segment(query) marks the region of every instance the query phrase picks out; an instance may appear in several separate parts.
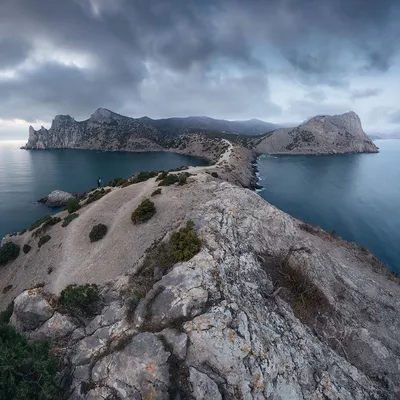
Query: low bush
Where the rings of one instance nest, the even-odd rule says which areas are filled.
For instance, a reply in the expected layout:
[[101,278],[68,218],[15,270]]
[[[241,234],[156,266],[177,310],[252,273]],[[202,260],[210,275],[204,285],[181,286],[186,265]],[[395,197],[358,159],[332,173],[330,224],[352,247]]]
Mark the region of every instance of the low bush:
[[89,235],[90,240],[91,242],[95,242],[101,240],[106,234],[108,229],[106,225],[100,223],[100,224],[95,225],[92,229]]
[[66,209],[70,215],[71,214],[75,213],[78,209],[79,211],[80,207],[79,200],[76,198],[70,198],[67,202]]
[[53,217],[49,219],[43,224],[43,225],[41,229],[46,229],[48,227],[53,226],[62,221],[60,217]]
[[187,182],[187,178],[192,175],[193,174],[191,174],[187,172],[182,172],[184,173],[180,173],[178,177],[179,177],[179,186],[182,186],[186,184]]
[[50,347],[48,343],[39,341],[29,342],[23,335],[19,333],[10,325],[2,324],[0,327],[0,395],[2,399],[33,399],[41,400],[58,398],[60,394],[56,384],[57,364],[56,360],[50,355]]
[[28,244],[26,244],[23,246],[23,250],[24,254],[28,254],[30,251],[32,247]]
[[133,184],[146,181],[149,179],[154,177],[158,175],[158,171],[141,171],[133,177],[131,181]]
[[19,232],[19,235],[23,235],[27,230],[26,228],[22,230]]
[[99,310],[99,307],[101,303],[101,298],[97,284],[86,284],[82,285],[70,284],[60,293],[59,301],[62,306],[71,311],[79,311],[88,316],[96,314]]
[[162,189],[160,188],[156,189],[151,195],[153,197],[162,193]]
[[46,235],[42,237],[41,237],[38,242],[38,246],[39,248],[49,241],[51,238],[51,236],[50,235]]
[[179,179],[178,175],[174,174],[168,174],[166,177],[161,180],[158,186],[169,186],[174,184],[178,182],[179,180]]
[[170,245],[174,256],[177,261],[188,261],[201,250],[201,241],[198,237],[194,231],[194,225],[193,221],[188,221],[185,228],[182,228],[176,232],[173,233],[170,240]]
[[64,218],[62,225],[62,227],[65,227],[69,225],[70,223],[71,222],[79,216],[79,214],[75,213],[71,214],[68,215],[68,216]]
[[218,173],[216,172],[211,172],[211,176],[215,178],[218,178]]
[[15,260],[19,255],[20,251],[20,247],[14,243],[12,242],[8,242],[1,246],[0,249],[0,265],[5,265],[9,262]]
[[111,192],[111,189],[104,190],[106,189],[102,188],[101,189],[90,192],[87,199],[85,204],[89,204],[100,199],[110,192]]
[[122,182],[123,178],[119,177],[115,177],[115,178],[109,181],[108,186],[114,187],[119,186],[121,180]]
[[11,284],[8,285],[3,288],[3,294],[5,294],[9,292],[13,287],[13,285]]
[[156,180],[157,181],[155,182],[160,181],[166,178],[168,174],[168,171],[161,171],[157,177]]
[[0,312],[0,327],[1,325],[2,324],[8,324],[13,313],[14,306],[14,302],[10,302],[12,303],[9,303],[5,311]]
[[135,224],[139,224],[144,223],[151,219],[155,214],[156,213],[156,209],[154,204],[151,200],[147,199],[146,199],[138,206],[132,214],[131,217],[133,223]]
[[45,216],[40,218],[33,223],[28,229],[30,231],[31,231],[37,228],[43,224],[45,222],[51,219],[52,217],[51,215],[47,215]]

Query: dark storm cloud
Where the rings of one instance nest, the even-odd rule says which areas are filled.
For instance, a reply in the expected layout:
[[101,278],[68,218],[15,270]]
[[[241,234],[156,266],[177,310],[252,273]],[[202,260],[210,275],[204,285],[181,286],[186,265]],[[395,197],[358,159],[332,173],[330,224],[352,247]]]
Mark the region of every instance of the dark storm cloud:
[[[388,71],[398,50],[396,39],[400,32],[396,20],[399,15],[398,0],[246,0],[174,0],[112,0],[2,0],[0,6],[0,118],[49,119],[56,113],[68,113],[83,118],[100,106],[135,115],[142,113],[157,117],[169,114],[206,114],[222,117],[276,115],[282,111],[269,96],[268,74],[275,69],[277,60],[271,55],[271,49],[284,58],[298,81],[310,87],[321,84],[347,89],[352,76],[367,71]],[[1,74],[7,68],[15,68],[15,73],[11,76]],[[308,103],[302,103],[300,108],[308,109]]]

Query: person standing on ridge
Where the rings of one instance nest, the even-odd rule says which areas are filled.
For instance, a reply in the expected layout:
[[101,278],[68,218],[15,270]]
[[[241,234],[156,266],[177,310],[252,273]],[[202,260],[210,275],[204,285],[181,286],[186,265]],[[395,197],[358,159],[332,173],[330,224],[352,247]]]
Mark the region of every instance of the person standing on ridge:
[[102,187],[101,186],[101,177],[99,177],[97,181],[98,188]]

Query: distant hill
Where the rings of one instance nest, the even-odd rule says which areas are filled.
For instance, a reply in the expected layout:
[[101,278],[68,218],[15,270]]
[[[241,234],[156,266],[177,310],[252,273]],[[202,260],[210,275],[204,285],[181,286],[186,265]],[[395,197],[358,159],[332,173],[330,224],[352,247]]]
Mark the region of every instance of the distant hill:
[[204,116],[196,117],[195,115],[190,117],[180,118],[152,119],[147,117],[139,118],[139,120],[160,130],[166,130],[199,129],[208,131],[244,135],[260,135],[278,128],[278,125],[260,120],[256,119],[253,119],[241,121],[232,121],[215,119]]

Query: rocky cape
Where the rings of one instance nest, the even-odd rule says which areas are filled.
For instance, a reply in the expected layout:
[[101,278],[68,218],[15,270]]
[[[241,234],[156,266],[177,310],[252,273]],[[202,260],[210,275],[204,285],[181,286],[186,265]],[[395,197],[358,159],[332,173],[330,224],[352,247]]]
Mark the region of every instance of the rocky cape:
[[257,152],[261,154],[310,154],[314,155],[325,154],[366,153],[376,153],[379,151],[377,147],[363,130],[360,119],[356,113],[349,112],[344,114],[331,116],[325,115],[317,116],[294,128],[284,128],[278,129],[252,141]]
[[[231,145],[224,152],[217,166],[190,168],[186,184],[162,187],[162,193],[152,197],[159,183],[155,178],[123,188],[115,188],[96,201],[89,203],[83,200],[77,217],[64,227],[61,223],[49,224],[7,239],[21,246],[29,245],[31,250],[0,269],[0,307],[4,310],[10,301],[15,300],[11,324],[31,339],[49,339],[71,381],[66,387],[68,399],[322,399],[397,399],[400,395],[400,287],[398,278],[392,275],[366,250],[293,218],[269,204],[252,191],[222,180],[220,173],[234,181],[226,167],[233,157],[244,157]],[[164,269],[157,263],[150,268],[144,261],[148,251],[171,237],[171,233],[185,225],[188,220],[193,221],[202,245],[200,252],[189,260]],[[84,319],[61,308],[57,296],[70,283],[87,283],[100,284],[103,303],[96,317]],[[147,223],[132,225],[131,212],[147,197],[155,202],[156,213]],[[100,222],[108,227],[107,236],[93,244],[88,237],[92,227]],[[40,248],[38,243],[42,236],[51,236]],[[57,214],[61,219],[67,216],[67,211]]]
[[203,117],[177,118],[162,120],[153,120],[146,117],[134,119],[117,114],[101,107],[86,121],[77,121],[68,115],[57,115],[53,121],[50,129],[41,128],[37,131],[30,127],[28,141],[24,149],[67,148],[105,150],[146,151],[171,151],[201,156],[215,162],[221,154],[221,143],[222,138],[259,154],[338,154],[345,153],[378,152],[378,148],[364,132],[359,117],[353,112],[331,116],[317,116],[296,128],[281,128],[260,136],[250,138],[243,133],[255,133],[273,126],[263,125],[262,121],[254,120],[240,122],[215,120]]

